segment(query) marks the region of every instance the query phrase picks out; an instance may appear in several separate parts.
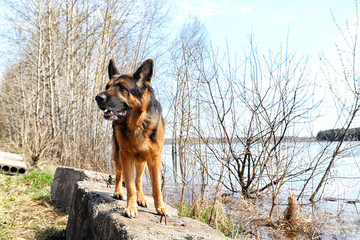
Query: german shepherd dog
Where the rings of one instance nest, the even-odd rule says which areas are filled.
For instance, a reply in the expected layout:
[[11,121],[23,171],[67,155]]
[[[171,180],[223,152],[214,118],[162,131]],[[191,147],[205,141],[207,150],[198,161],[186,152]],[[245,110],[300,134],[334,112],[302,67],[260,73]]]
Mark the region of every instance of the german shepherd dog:
[[[161,172],[161,153],[164,141],[164,130],[165,126],[160,103],[155,98],[153,88],[150,86],[153,73],[154,64],[153,60],[149,59],[142,63],[138,69],[132,74],[120,74],[111,58],[108,68],[109,81],[106,86],[106,90],[98,94],[95,98],[99,108],[104,112],[104,119],[112,121],[113,133],[113,150],[112,157],[115,162],[116,170],[116,182],[115,191],[113,197],[116,199],[123,199],[122,186],[122,179],[124,178],[127,191],[127,206],[124,212],[124,215],[131,218],[138,215],[137,206],[147,207],[147,203],[144,197],[142,187],[142,178],[146,163],[149,170],[151,180],[154,202],[157,214],[166,215],[167,211],[164,205],[161,192],[160,178]],[[136,176],[134,176],[134,167],[136,170]]]

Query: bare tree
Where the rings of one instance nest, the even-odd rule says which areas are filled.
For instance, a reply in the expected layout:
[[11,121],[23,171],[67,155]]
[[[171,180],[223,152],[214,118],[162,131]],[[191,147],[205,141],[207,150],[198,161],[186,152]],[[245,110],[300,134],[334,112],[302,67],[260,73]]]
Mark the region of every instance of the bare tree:
[[[213,58],[211,72],[203,72],[202,78],[207,85],[208,107],[208,127],[211,131],[202,131],[202,136],[209,150],[217,161],[215,171],[210,173],[214,181],[220,181],[227,190],[240,193],[247,198],[255,197],[260,193],[270,189],[274,206],[283,183],[302,174],[310,169],[304,166],[296,157],[302,149],[298,147],[297,138],[301,132],[296,129],[307,121],[306,116],[318,105],[313,105],[311,99],[313,85],[307,74],[308,61],[306,57],[297,58],[295,54],[289,52],[287,44],[277,52],[270,52],[268,56],[259,53],[251,37],[250,42],[250,50],[241,65],[235,64],[230,61],[229,53],[222,59]],[[218,142],[205,141],[215,136]]]
[[[181,204],[184,199],[185,188],[188,184],[195,177],[193,171],[191,176],[188,175],[193,168],[189,167],[195,165],[198,159],[202,159],[201,146],[197,148],[197,156],[193,159],[192,154],[195,149],[193,148],[194,144],[202,144],[198,142],[199,138],[194,138],[194,126],[200,127],[199,122],[201,118],[200,101],[199,95],[200,83],[199,73],[196,66],[204,61],[206,45],[206,33],[204,27],[197,18],[191,18],[184,25],[176,39],[173,43],[169,51],[171,60],[173,67],[174,77],[176,80],[176,85],[172,102],[173,119],[172,124],[172,132],[173,144],[172,142],[174,178],[176,182],[177,176],[178,165],[179,166],[181,180],[183,184],[180,200]],[[205,182],[205,175],[203,169],[202,174],[202,187]],[[201,192],[204,192],[204,186]],[[200,168],[203,168],[202,163]]]
[[[13,10],[15,18],[7,20],[12,27],[7,37],[13,44],[14,57],[8,65],[7,80],[2,87],[1,97],[7,103],[2,106],[2,113],[12,109],[14,114],[4,116],[6,123],[17,123],[10,126],[8,133],[31,154],[33,165],[42,157],[54,160],[62,164],[78,167],[84,167],[104,171],[110,171],[112,165],[110,161],[110,126],[103,119],[94,102],[94,97],[104,86],[106,79],[106,64],[110,58],[121,58],[119,70],[128,72],[149,53],[151,47],[160,39],[161,29],[165,22],[166,10],[162,1],[122,0],[101,1],[77,0],[42,0],[38,1],[7,1],[8,6]],[[4,90],[16,85],[21,81],[21,89],[9,97]],[[15,101],[19,104],[15,107],[10,104]],[[16,116],[21,116],[20,122]],[[17,68],[17,73],[12,71]]]
[[[357,2],[355,0],[355,22],[353,26],[346,25],[343,29],[338,23],[334,15],[331,16],[342,37],[342,44],[336,45],[337,52],[339,57],[339,62],[337,63],[330,62],[324,54],[321,56],[322,62],[322,71],[329,84],[330,91],[331,91],[338,116],[337,124],[342,129],[341,136],[338,136],[339,140],[336,145],[330,156],[330,159],[323,174],[310,198],[310,201],[315,201],[316,196],[322,188],[328,177],[330,172],[338,158],[339,154],[345,150],[344,143],[349,130],[353,126],[360,114],[360,79],[358,67],[358,62],[359,58],[358,49],[359,14]],[[329,145],[328,144],[319,157],[319,161],[323,160],[324,157]],[[316,170],[317,166],[316,164],[314,171]],[[306,184],[310,181],[308,180]]]

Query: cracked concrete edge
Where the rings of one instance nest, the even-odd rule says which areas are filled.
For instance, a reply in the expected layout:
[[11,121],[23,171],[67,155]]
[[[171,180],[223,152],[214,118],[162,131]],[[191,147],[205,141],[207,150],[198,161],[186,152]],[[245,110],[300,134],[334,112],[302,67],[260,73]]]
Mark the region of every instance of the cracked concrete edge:
[[199,240],[228,239],[220,232],[213,229],[207,225],[190,218],[179,217],[176,210],[167,205],[170,215],[168,218],[168,224],[165,226],[164,222],[160,223],[160,216],[156,214],[152,199],[147,197],[149,208],[138,207],[139,215],[135,218],[130,219],[124,216],[123,212],[126,206],[126,200],[116,200],[112,198],[112,191],[103,184],[86,181],[81,181],[76,184],[66,232],[66,238],[70,240],[75,239],[102,239],[106,240],[119,239],[153,240],[158,239],[169,240],[182,239],[193,240]]
[[[219,231],[213,229],[207,225],[190,218],[178,217],[177,210],[166,204],[166,206],[171,216],[167,226],[160,222],[160,216],[156,215],[152,197],[145,196],[148,202],[148,208],[143,208],[139,207],[139,217],[130,219],[123,216],[123,212],[126,205],[126,200],[116,200],[112,198],[113,188],[108,188],[109,174],[90,171],[67,167],[58,167],[55,172],[54,181],[51,190],[51,197],[58,205],[66,210],[69,214],[68,224],[66,232],[67,239],[134,239],[138,240],[169,239],[195,239],[199,240],[228,239]],[[126,197],[126,189],[124,189],[124,194]]]
[[[59,207],[63,208],[67,212],[69,212],[75,188],[77,182],[82,181],[87,181],[105,183],[109,180],[109,174],[79,169],[64,166],[60,166],[56,169],[50,195],[52,200],[56,202]],[[114,177],[112,174],[112,180]]]

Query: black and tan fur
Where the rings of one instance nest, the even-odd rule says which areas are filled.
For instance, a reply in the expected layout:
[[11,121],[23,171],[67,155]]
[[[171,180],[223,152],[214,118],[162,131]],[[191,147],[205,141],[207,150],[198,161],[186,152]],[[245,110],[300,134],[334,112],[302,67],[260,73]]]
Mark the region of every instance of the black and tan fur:
[[[114,194],[114,198],[119,199],[123,199],[122,186],[122,179],[124,179],[127,191],[127,207],[124,212],[125,216],[134,217],[138,214],[137,205],[147,207],[147,203],[144,197],[142,187],[142,178],[146,163],[149,170],[152,186],[153,196],[156,210],[158,214],[166,214],[166,209],[163,202],[161,191],[160,179],[161,167],[161,152],[163,147],[164,137],[164,130],[165,124],[162,116],[160,103],[156,100],[153,90],[150,85],[154,66],[153,60],[148,59],[138,68],[134,74],[120,74],[111,59],[108,67],[109,81],[104,92],[99,93],[95,98],[100,109],[104,111],[104,118],[113,121],[113,154],[112,156],[116,166],[116,185]],[[137,171],[134,177],[134,167]]]

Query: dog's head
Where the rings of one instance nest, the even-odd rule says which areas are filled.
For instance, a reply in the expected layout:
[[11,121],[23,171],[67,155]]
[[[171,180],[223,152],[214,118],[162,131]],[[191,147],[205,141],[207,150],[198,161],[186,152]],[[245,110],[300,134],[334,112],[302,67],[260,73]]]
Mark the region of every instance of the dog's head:
[[98,94],[95,98],[99,108],[104,111],[104,118],[113,121],[127,117],[131,111],[141,111],[141,107],[147,90],[150,85],[154,65],[153,60],[149,59],[143,62],[134,74],[120,74],[116,68],[112,59],[111,59],[108,67],[109,81],[106,86],[106,90]]

